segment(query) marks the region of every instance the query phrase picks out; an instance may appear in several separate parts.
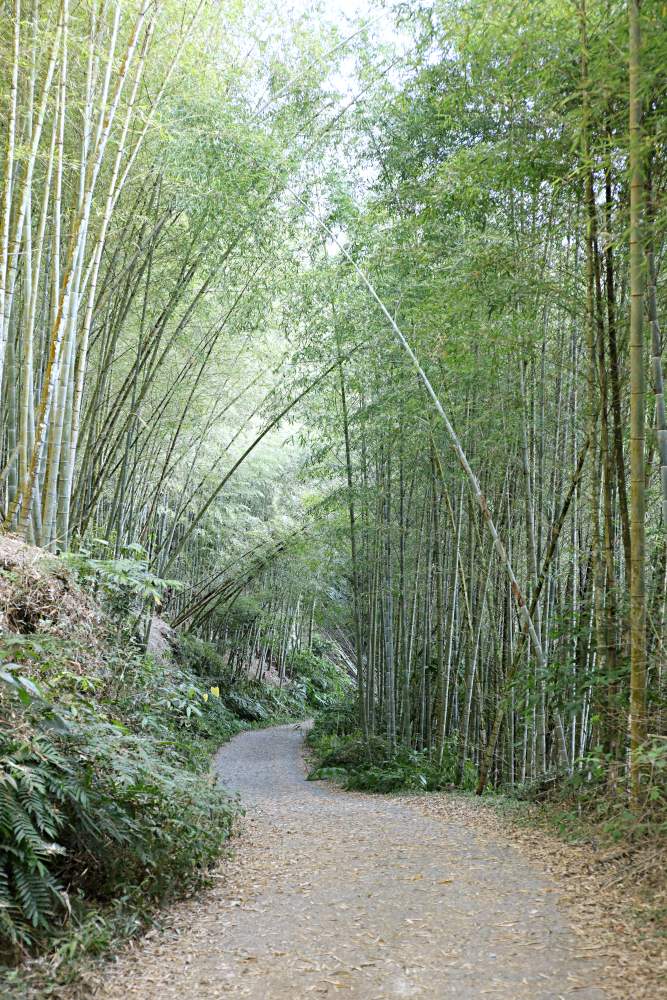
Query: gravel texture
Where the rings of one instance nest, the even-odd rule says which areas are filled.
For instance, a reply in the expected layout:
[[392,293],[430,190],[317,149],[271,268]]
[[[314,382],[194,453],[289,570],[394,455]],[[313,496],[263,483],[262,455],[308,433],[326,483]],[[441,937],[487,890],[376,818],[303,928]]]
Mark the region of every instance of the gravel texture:
[[270,1000],[339,996],[369,1000],[399,997],[524,1000],[550,1000],[574,995],[582,1000],[605,1000],[596,954],[584,948],[559,909],[557,886],[507,844],[463,823],[431,817],[399,799],[344,793],[326,784],[306,781],[301,752],[303,735],[298,727],[286,726],[240,734],[217,754],[215,766],[226,786],[239,792],[248,809],[233,856],[220,870],[216,888],[174,908],[166,931],[153,933],[124,952],[93,989],[93,995],[108,1000],[137,996],[145,1000],[206,1000],[230,996]]

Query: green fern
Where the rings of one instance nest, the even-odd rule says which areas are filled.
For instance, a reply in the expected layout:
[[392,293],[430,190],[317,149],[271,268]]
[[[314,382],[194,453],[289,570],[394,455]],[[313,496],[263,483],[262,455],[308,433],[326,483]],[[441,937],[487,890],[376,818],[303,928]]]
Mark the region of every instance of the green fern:
[[[75,921],[85,920],[89,908],[117,900],[119,896],[148,900],[180,894],[198,882],[216,859],[228,832],[234,810],[224,793],[212,786],[207,776],[194,773],[194,756],[180,737],[185,729],[219,740],[222,730],[228,735],[240,725],[218,697],[204,701],[202,687],[181,669],[162,670],[156,686],[152,667],[137,660],[130,701],[109,720],[107,708],[85,692],[73,706],[69,687],[65,703],[47,700],[59,687],[43,681],[39,697],[24,699],[19,666],[9,676],[12,683],[0,681],[0,962],[11,960],[60,936],[72,909]],[[153,713],[153,728],[148,733],[141,723],[147,708]],[[201,714],[186,713],[193,704]]]

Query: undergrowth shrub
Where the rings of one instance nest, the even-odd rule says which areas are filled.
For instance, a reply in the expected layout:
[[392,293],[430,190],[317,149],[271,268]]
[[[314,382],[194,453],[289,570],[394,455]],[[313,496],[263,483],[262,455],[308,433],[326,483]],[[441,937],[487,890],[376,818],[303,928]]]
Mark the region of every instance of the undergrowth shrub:
[[455,744],[452,740],[445,745],[441,764],[427,751],[418,751],[409,747],[392,747],[383,736],[374,735],[366,740],[358,727],[358,716],[354,699],[350,696],[346,702],[319,714],[307,741],[315,753],[316,765],[309,775],[310,780],[328,779],[340,782],[346,789],[383,793],[402,791],[436,791],[456,786],[469,791],[475,786],[476,772],[472,765],[466,766],[462,779],[458,772],[458,758]]
[[[437,791],[445,789],[453,790],[457,779],[457,767],[455,758],[446,754],[441,765],[429,756],[428,751],[419,751],[409,748],[400,747],[393,750],[386,746],[384,756],[376,763],[364,763],[347,771],[345,784],[348,789],[375,792],[416,791]],[[474,787],[476,774],[473,767],[465,771],[463,779],[457,786],[465,790],[470,790]]]
[[177,661],[186,665],[208,684],[214,684],[219,688],[222,701],[239,717],[251,723],[262,723],[271,718],[275,720],[299,718],[308,712],[318,712],[338,704],[350,685],[349,678],[334,662],[306,650],[292,653],[287,664],[287,676],[282,686],[266,683],[231,670],[226,661],[214,645],[188,633],[177,637],[175,651]]
[[213,644],[188,633],[179,633],[174,644],[174,652],[177,662],[183,665],[187,665],[188,669],[200,677],[221,677],[227,675],[228,669],[225,660]]
[[59,939],[83,940],[76,929],[87,927],[95,941],[106,938],[98,927],[121,901],[137,915],[160,900],[192,891],[214,863],[229,832],[236,804],[207,775],[211,751],[245,726],[213,688],[208,689],[184,667],[143,656],[125,633],[112,631],[92,657],[81,652],[83,638],[74,631],[70,640],[51,635],[4,635],[0,643],[0,958],[5,964]]
[[[138,544],[124,546],[122,558],[110,559],[94,558],[85,547],[78,551],[65,553],[60,557],[62,561],[74,575],[78,582],[85,586],[114,618],[125,621],[134,613],[140,613],[146,605],[152,606],[159,605],[166,590],[180,589],[182,585],[179,581],[163,579],[151,572],[146,551]],[[108,542],[96,538],[93,543],[98,547],[108,548]]]
[[541,777],[539,781],[529,782],[514,791],[514,797],[536,808],[545,820],[567,839],[579,839],[587,831],[603,842],[640,842],[648,838],[663,840],[667,831],[667,742],[659,736],[649,736],[644,746],[636,752],[642,773],[643,792],[641,809],[635,810],[630,808],[626,776],[617,759],[597,747],[575,762],[572,773],[559,772]]
[[230,798],[207,777],[184,769],[183,760],[169,760],[156,740],[128,732],[125,725],[101,720],[90,706],[81,705],[77,713],[51,702],[33,682],[7,667],[2,671],[0,745],[0,948],[6,958],[42,942],[72,915],[79,920],[86,904],[106,902],[121,890],[157,900],[192,889],[219,854],[222,842],[227,838],[234,809]]
[[313,727],[308,736],[308,744],[317,750],[322,741],[329,737],[344,737],[359,733],[359,719],[355,694],[348,690],[342,699],[318,713]]
[[[160,599],[166,584],[151,575],[140,552],[128,553],[120,560],[99,560],[83,552],[67,558],[68,570],[54,559],[38,579],[50,595],[50,573],[57,573],[67,597],[67,620],[58,623],[56,601],[43,619],[56,630],[6,633],[0,637],[0,962],[9,965],[29,953],[56,947],[65,962],[77,949],[102,948],[112,932],[106,923],[136,928],[159,900],[189,893],[204,879],[227,837],[237,805],[208,775],[211,752],[248,725],[305,717],[309,691],[324,697],[341,687],[329,665],[309,657],[294,667],[294,677],[280,687],[245,677],[233,677],[215,647],[187,635],[176,643],[176,659],[158,660],[144,654],[136,616]],[[72,582],[71,574],[94,591],[103,611]],[[92,621],[100,626],[92,643],[88,633]]]
[[336,706],[344,697],[351,685],[351,680],[346,673],[331,660],[306,650],[291,653],[288,663],[288,671],[294,684],[302,688],[304,702],[311,708],[318,712]]
[[[210,756],[222,743],[248,726],[305,717],[307,686],[296,678],[279,687],[232,675],[216,648],[193,637],[179,637],[173,658],[145,656],[146,624],[170,582],[157,579],[150,571],[142,550],[126,551],[121,560],[96,559],[83,550],[64,559],[52,557],[32,566],[30,574],[0,568],[5,630],[0,636],[0,994],[19,997],[28,981],[35,996],[52,973],[65,983],[83,954],[100,953],[147,924],[159,901],[188,894],[201,884],[220,855],[238,805],[210,777]],[[38,962],[19,964],[20,958],[41,955]]]
[[257,698],[247,691],[230,689],[222,693],[226,704],[235,712],[235,714],[246,721],[255,722],[262,722],[267,721],[270,717],[270,712],[266,706]]

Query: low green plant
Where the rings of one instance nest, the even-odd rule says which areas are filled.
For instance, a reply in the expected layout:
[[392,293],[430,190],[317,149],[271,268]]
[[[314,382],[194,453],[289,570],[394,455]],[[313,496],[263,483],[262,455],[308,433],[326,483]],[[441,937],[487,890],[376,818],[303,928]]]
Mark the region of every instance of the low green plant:
[[152,661],[129,642],[113,645],[113,629],[96,652],[101,658],[81,660],[77,635],[68,640],[40,634],[3,636],[0,645],[0,961],[10,965],[20,956],[57,944],[66,959],[68,949],[102,946],[110,913],[118,925],[137,927],[160,900],[189,892],[204,879],[228,835],[236,805],[208,776],[209,752],[247,725],[230,711],[219,696],[180,666]]
[[224,659],[213,644],[189,633],[179,633],[174,644],[174,652],[176,661],[198,676],[209,678],[226,676],[229,672]]
[[234,712],[238,717],[250,722],[266,722],[270,717],[270,713],[268,709],[258,698],[254,697],[246,691],[231,688],[224,692],[222,696],[225,702]]
[[[418,791],[430,792],[455,788],[456,762],[446,756],[442,764],[429,757],[428,751],[419,751],[409,748],[396,748],[393,752],[389,750],[378,764],[364,764],[349,770],[345,785],[349,789],[385,793],[401,791],[413,792]],[[474,785],[474,774],[466,773],[459,787],[469,791]]]
[[351,683],[346,674],[333,662],[307,651],[293,652],[287,666],[287,677],[282,686],[268,684],[232,671],[215,645],[185,633],[177,638],[175,653],[178,662],[186,665],[209,684],[214,684],[219,688],[221,699],[235,715],[251,723],[264,724],[270,719],[277,721],[299,718],[310,712],[319,712],[338,704]]
[[304,700],[309,707],[318,712],[337,706],[351,687],[351,681],[347,674],[331,660],[307,650],[292,652],[288,665],[288,671],[294,683],[302,687]]
[[338,781],[347,789],[382,793],[402,791],[436,791],[457,786],[465,790],[473,789],[475,780],[475,769],[471,766],[465,768],[462,781],[458,772],[458,760],[455,743],[451,741],[445,745],[441,763],[427,752],[400,746],[392,747],[384,737],[377,735],[365,739],[359,729],[353,701],[319,715],[307,741],[315,752],[317,763],[309,776],[310,780],[326,779]]
[[[145,550],[139,544],[125,547],[123,557],[112,559],[93,558],[85,547],[76,552],[62,554],[61,559],[73,573],[78,582],[87,587],[114,617],[123,619],[147,605],[154,607],[161,604],[165,591],[181,589],[182,585],[178,580],[163,579],[151,572]],[[108,545],[101,540],[96,540],[98,545]]]
[[631,810],[626,771],[615,756],[596,747],[574,763],[572,773],[556,773],[517,789],[513,794],[528,806],[531,818],[538,818],[568,840],[592,839],[601,843],[639,843],[647,838],[662,839],[667,831],[667,742],[659,736],[652,736],[637,753],[642,775],[642,808]]
[[246,677],[233,677],[216,648],[191,636],[179,640],[174,661],[145,656],[127,628],[127,611],[155,598],[164,588],[149,575],[141,559],[95,560],[83,552],[67,560],[76,575],[100,597],[117,624],[106,629],[92,652],[75,628],[69,638],[40,633],[4,635],[0,647],[0,955],[9,968],[19,956],[47,949],[64,965],[87,950],[104,950],[116,934],[141,927],[158,901],[194,890],[221,852],[237,806],[209,777],[210,753],[244,727],[302,718],[309,711],[308,692],[332,693],[342,688],[337,668],[303,656],[283,686],[268,685]]
[[359,715],[355,696],[349,690],[344,696],[332,705],[318,712],[313,727],[308,735],[307,742],[314,750],[319,751],[323,741],[330,737],[342,738],[359,732]]
[[157,900],[198,883],[207,867],[214,862],[228,833],[234,810],[233,802],[205,776],[186,771],[180,762],[169,761],[156,741],[127,731],[127,727],[101,720],[92,708],[76,714],[50,701],[31,680],[5,668],[2,672],[0,746],[0,946],[7,959],[25,949],[45,942],[64,920],[77,919],[87,903],[112,900],[120,888]]

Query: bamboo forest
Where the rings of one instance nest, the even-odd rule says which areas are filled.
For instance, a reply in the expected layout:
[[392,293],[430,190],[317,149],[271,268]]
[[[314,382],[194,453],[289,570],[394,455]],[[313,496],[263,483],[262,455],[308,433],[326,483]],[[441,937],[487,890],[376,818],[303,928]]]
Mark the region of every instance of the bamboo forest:
[[667,427],[661,326],[667,323],[667,5],[661,0],[260,0],[0,0],[0,995],[20,1000],[347,997],[653,1000],[667,996]]

